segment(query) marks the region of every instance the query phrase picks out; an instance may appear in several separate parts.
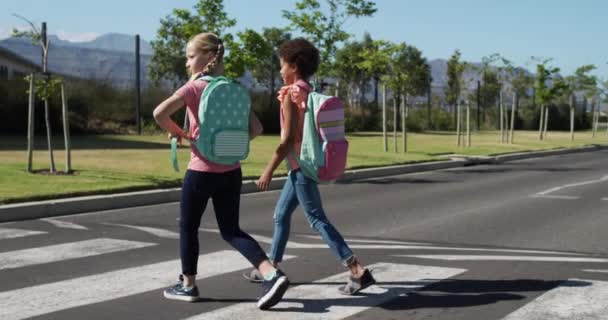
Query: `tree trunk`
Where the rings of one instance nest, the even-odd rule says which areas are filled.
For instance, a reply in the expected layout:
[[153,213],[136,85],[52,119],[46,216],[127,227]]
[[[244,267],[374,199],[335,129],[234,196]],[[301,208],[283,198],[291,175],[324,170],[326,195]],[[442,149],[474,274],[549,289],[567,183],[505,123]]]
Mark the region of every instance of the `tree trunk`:
[[398,109],[397,100],[397,96],[395,93],[393,96],[393,129],[394,149],[395,153],[399,152],[398,151],[397,132]]
[[503,99],[502,92],[503,91],[499,92],[499,126],[501,137],[501,143],[504,143],[504,126],[503,128],[504,120],[504,114]]
[[431,87],[429,86],[427,90],[427,130],[431,130],[432,125],[431,116]]
[[70,141],[69,124],[69,120],[68,107],[66,101],[65,90],[63,82],[61,85],[62,113],[63,124],[64,134],[64,140],[65,150],[66,164],[65,173],[71,173],[71,148]]
[[35,98],[34,85],[35,79],[35,75],[33,72],[30,77],[29,92],[28,115],[28,119],[27,152],[27,172],[32,172],[33,161],[34,137],[34,132]]
[[470,120],[470,103],[471,102],[467,101],[466,106],[466,117],[467,143],[467,147],[471,147],[471,139]]
[[571,95],[570,98],[570,128],[571,142],[574,141],[574,128],[575,108],[575,104],[574,95]]
[[544,134],[543,136],[545,140],[546,139],[548,135],[547,132],[548,125],[549,113],[550,108],[547,106],[545,106],[544,125],[544,130],[543,128]]
[[386,85],[384,84],[381,86],[383,87],[382,104],[382,121],[383,135],[383,139],[384,151],[387,152],[388,150],[387,131],[386,122],[387,124],[386,103]]
[[49,153],[50,165],[50,172],[53,173],[56,171],[55,166],[53,152],[52,142],[51,127],[49,111],[49,101],[45,99],[44,103],[45,113],[45,118],[47,137],[47,141]]
[[460,101],[457,101],[456,106],[456,112],[457,116],[456,121],[457,141],[457,146],[461,146],[461,114]]
[[403,146],[403,152],[407,154],[407,107],[408,109],[407,102],[407,94],[401,96],[401,105],[402,125]]
[[508,139],[509,144],[513,144],[514,140],[514,130],[515,120],[517,113],[517,94],[518,93],[514,92],[513,97],[510,126],[510,133]]
[[539,127],[539,140],[543,140],[543,132],[544,114],[545,111],[544,104],[541,104],[540,107]]

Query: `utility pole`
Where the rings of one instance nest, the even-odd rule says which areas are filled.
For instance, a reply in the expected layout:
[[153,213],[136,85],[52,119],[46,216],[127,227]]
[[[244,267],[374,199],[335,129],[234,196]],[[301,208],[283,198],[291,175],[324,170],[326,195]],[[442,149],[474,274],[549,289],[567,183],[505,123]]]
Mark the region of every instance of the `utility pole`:
[[141,103],[140,99],[141,95],[140,78],[140,37],[138,33],[135,37],[135,96],[136,118],[136,123],[138,135],[141,135]]

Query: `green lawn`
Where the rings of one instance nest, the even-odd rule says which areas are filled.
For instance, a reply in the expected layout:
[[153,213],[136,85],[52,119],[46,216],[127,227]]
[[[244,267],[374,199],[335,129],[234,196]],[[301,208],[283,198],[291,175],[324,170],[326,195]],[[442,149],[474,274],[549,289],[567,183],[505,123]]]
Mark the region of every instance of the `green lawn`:
[[[189,158],[188,148],[180,149],[179,160],[182,171],[178,173],[174,172],[169,161],[169,145],[165,135],[143,136],[102,135],[98,136],[77,136],[72,139],[72,165],[77,174],[68,176],[58,175],[31,174],[26,172],[26,137],[2,136],[0,142],[0,204],[90,194],[179,186]],[[517,131],[515,137],[515,145],[499,144],[499,134],[494,130],[473,134],[471,148],[457,147],[454,133],[440,132],[417,134],[408,134],[408,153],[395,153],[393,139],[389,133],[389,152],[384,152],[381,133],[361,133],[350,137],[349,168],[364,168],[442,159],[440,155],[451,153],[473,155],[491,155],[522,151],[571,147],[593,144],[608,144],[608,137],[600,131],[593,140],[590,132],[577,132],[575,142],[570,142],[569,133],[561,132],[550,132],[547,140],[539,142],[536,131]],[[255,178],[260,174],[278,142],[278,136],[262,136],[253,141],[249,158],[242,165],[245,178]],[[49,159],[45,139],[39,137],[34,155],[34,169],[48,169]],[[62,137],[56,137],[53,141],[55,148],[55,160],[58,171],[64,169],[64,154]],[[276,174],[285,175],[285,169],[282,165]],[[398,146],[401,151],[402,142],[399,138]]]

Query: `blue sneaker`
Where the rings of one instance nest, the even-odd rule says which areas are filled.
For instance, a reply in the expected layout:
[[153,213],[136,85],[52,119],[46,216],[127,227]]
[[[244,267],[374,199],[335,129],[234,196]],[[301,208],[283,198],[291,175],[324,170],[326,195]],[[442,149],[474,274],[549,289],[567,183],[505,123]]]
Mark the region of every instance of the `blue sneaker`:
[[277,270],[275,276],[270,280],[264,280],[262,283],[263,295],[259,299],[257,305],[261,310],[266,310],[277,304],[281,300],[289,285],[289,281],[286,275],[281,271]]
[[174,300],[178,300],[182,301],[191,302],[197,301],[199,298],[199,292],[197,287],[195,286],[191,288],[187,288],[183,286],[183,275],[179,275],[179,282],[175,285],[164,290],[163,294],[165,298]]

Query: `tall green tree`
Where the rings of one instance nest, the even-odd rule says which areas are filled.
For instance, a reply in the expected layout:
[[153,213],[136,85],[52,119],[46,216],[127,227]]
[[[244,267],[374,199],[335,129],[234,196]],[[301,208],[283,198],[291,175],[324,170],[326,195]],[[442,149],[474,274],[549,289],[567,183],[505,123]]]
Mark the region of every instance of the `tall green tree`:
[[556,80],[560,70],[558,67],[552,67],[548,65],[552,59],[532,58],[537,61],[537,66],[535,84],[535,94],[536,104],[540,106],[539,133],[539,140],[543,140],[545,138],[548,125],[548,114],[549,110],[548,108],[555,98],[556,98],[563,93],[561,92],[567,88],[565,82]]
[[237,33],[238,40],[231,43],[230,49],[230,54],[226,59],[226,75],[236,78],[242,76],[246,71],[250,72],[257,83],[267,88],[269,96],[268,105],[268,110],[270,114],[277,116],[271,123],[278,123],[278,111],[273,112],[279,105],[276,96],[276,85],[280,75],[278,71],[280,68],[279,64],[278,49],[280,45],[292,37],[285,29],[277,28],[264,28],[262,34],[250,29]]
[[226,47],[230,47],[233,38],[231,34],[224,32],[236,24],[236,20],[229,17],[224,10],[223,0],[199,0],[192,12],[187,9],[174,9],[172,13],[161,19],[156,40],[151,42],[154,53],[149,68],[150,77],[155,83],[159,83],[162,79],[170,80],[175,88],[188,79],[188,75],[185,66],[185,48],[188,40],[197,34],[204,32],[213,32],[222,38]]
[[581,91],[586,95],[587,91],[596,87],[597,81],[594,76],[588,74],[596,68],[594,65],[583,65],[576,69],[573,75],[568,76],[562,80],[565,85],[562,93],[564,98],[568,100],[570,111],[570,124],[571,140],[574,140],[574,120],[576,109],[576,93]]
[[325,0],[323,6],[319,0],[301,0],[295,3],[294,10],[283,10],[283,17],[290,21],[292,29],[296,29],[308,36],[319,49],[321,58],[321,62],[317,77],[321,80],[326,77],[332,75],[332,67],[334,63],[337,48],[339,44],[347,40],[350,36],[343,28],[345,23],[351,18],[358,18],[368,16],[372,16],[377,10],[375,3],[371,1],[361,0]]
[[[45,122],[50,165],[49,169],[50,173],[56,172],[52,143],[52,134],[50,118],[49,100],[53,95],[57,94],[61,79],[53,79],[51,74],[48,70],[48,54],[50,45],[50,41],[47,36],[46,29],[46,23],[42,23],[42,28],[38,29],[29,19],[13,13],[14,16],[27,22],[30,26],[30,30],[24,31],[13,29],[12,34],[15,37],[21,37],[30,39],[35,46],[40,46],[42,53],[42,69],[43,79],[32,79],[28,78],[25,80],[32,83],[32,89],[37,97],[44,101],[45,118]],[[27,170],[31,172],[32,168],[33,136],[28,137],[28,157]],[[31,126],[32,130],[27,132],[33,132],[34,123],[28,123],[28,127]],[[66,137],[66,151],[69,144]],[[72,170],[67,167],[66,172]],[[31,112],[34,113],[33,104]],[[33,96],[28,92],[32,100]],[[67,125],[64,122],[64,127]]]
[[447,86],[444,91],[447,104],[452,107],[454,116],[455,125],[458,126],[457,111],[456,109],[459,102],[461,92],[463,75],[466,65],[466,64],[460,61],[461,56],[461,52],[456,49],[450,58],[447,63]]

